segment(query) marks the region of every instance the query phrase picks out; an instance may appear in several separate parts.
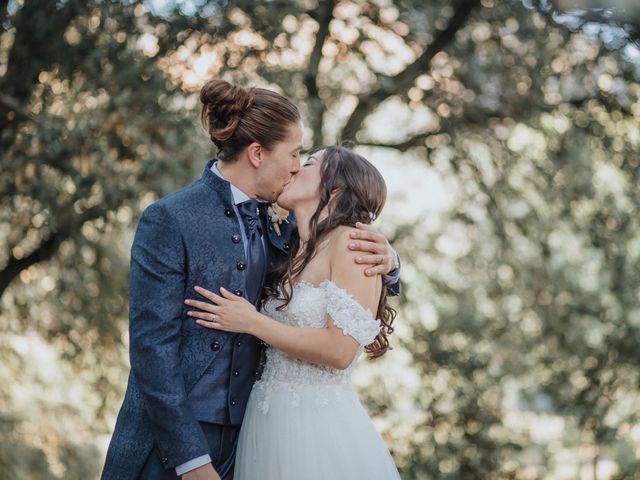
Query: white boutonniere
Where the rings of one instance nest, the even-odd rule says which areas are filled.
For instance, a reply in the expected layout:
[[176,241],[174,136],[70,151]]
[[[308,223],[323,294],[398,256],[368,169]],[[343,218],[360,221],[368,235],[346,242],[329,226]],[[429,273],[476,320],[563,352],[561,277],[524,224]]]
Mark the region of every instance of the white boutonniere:
[[283,221],[288,223],[288,219],[289,211],[282,208],[276,203],[272,203],[268,208],[267,213],[275,231],[278,236],[281,236],[280,225]]

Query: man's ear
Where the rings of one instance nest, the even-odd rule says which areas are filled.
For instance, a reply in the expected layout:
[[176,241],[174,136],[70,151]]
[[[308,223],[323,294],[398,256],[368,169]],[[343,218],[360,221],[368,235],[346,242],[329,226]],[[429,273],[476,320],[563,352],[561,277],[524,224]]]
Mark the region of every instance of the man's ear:
[[256,142],[252,142],[247,148],[247,155],[250,162],[253,166],[257,168],[261,165],[263,157],[262,158],[263,148],[260,144]]

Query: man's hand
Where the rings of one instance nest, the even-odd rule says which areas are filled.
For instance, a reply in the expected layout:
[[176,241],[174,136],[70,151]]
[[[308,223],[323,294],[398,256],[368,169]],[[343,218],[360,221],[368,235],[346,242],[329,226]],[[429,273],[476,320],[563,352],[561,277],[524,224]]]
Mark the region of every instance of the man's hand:
[[218,474],[213,467],[211,463],[209,463],[200,467],[190,471],[183,475],[182,476],[182,480],[222,480]]
[[379,274],[386,274],[394,270],[398,267],[397,262],[397,255],[395,251],[391,246],[384,235],[377,232],[376,228],[370,225],[358,222],[356,225],[358,231],[351,232],[351,241],[349,247],[350,250],[360,251],[366,254],[357,257],[356,262],[360,264],[368,264],[375,265],[365,270],[365,275],[372,276]]

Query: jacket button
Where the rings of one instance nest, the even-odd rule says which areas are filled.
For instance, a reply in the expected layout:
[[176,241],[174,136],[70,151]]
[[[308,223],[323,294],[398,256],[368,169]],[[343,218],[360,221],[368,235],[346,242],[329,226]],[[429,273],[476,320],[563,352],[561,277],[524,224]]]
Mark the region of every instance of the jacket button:
[[233,373],[233,374],[235,377],[239,376],[239,371],[237,370],[236,369]]
[[284,243],[284,248],[285,250],[289,250],[290,247],[288,243]]
[[240,260],[237,264],[237,269],[241,271],[245,269],[246,267],[246,266],[245,262],[241,261]]
[[233,292],[238,296],[242,296],[242,291],[239,289],[237,289]]
[[239,339],[236,343],[236,346],[240,347],[242,343]]
[[229,217],[232,217],[233,216],[233,212],[230,208],[226,208],[228,209],[225,209],[225,215]]
[[166,457],[162,457],[161,460],[162,464],[167,464],[168,462],[168,458]]
[[235,406],[236,405],[236,401],[234,400],[232,400],[231,403],[232,406]]
[[220,349],[220,345],[219,342],[214,342],[210,344],[211,349],[215,351],[218,351]]
[[241,240],[241,236],[238,234],[234,234],[232,237],[233,244],[234,243],[238,244]]

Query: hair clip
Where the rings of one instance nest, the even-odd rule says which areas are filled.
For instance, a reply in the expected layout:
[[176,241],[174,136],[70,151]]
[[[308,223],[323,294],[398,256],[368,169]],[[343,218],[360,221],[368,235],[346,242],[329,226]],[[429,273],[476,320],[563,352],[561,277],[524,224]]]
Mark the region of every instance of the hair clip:
[[370,220],[374,222],[377,217],[376,214],[372,212],[368,212]]

